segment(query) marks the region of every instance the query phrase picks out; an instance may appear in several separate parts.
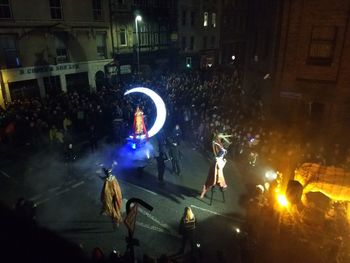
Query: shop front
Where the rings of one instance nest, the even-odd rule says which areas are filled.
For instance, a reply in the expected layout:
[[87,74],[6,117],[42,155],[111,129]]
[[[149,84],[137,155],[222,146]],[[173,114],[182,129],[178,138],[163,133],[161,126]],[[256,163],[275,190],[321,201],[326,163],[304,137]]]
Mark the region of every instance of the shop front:
[[22,98],[44,97],[48,94],[53,95],[57,94],[62,91],[64,92],[71,91],[90,91],[96,89],[96,83],[95,78],[96,72],[103,70],[105,65],[109,63],[112,60],[99,60],[95,61],[92,61],[76,63],[66,63],[55,65],[51,65],[27,67],[8,69],[1,70],[2,81],[1,82],[2,87],[0,95],[0,101],[9,101]]

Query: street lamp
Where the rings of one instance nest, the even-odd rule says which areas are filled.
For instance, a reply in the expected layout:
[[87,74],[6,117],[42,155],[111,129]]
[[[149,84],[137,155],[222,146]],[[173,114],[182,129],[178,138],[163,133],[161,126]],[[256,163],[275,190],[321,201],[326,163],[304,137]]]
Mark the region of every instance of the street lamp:
[[138,21],[142,21],[142,17],[139,15],[138,14],[135,18],[136,35],[137,41],[137,63],[138,75],[140,72],[140,67],[139,52],[140,51],[139,48],[140,44],[139,46],[139,41],[138,26]]

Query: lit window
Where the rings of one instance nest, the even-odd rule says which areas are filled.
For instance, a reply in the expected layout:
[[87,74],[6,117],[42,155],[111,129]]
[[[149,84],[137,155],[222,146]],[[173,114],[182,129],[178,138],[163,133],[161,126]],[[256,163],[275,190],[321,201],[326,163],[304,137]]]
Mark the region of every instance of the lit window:
[[65,63],[69,61],[68,60],[67,42],[68,37],[66,32],[58,32],[56,33],[55,34],[55,41],[56,53],[57,57],[56,58],[56,62],[57,64],[61,63]]
[[97,53],[99,58],[103,59],[107,58],[106,38],[106,32],[97,32],[96,35]]
[[11,15],[11,11],[10,7],[9,0],[1,0],[0,3],[0,19],[7,19],[12,17]]
[[125,28],[121,28],[119,34],[120,46],[127,46],[127,33]]
[[307,61],[308,65],[309,64],[324,66],[330,66],[333,60],[335,45],[336,44],[337,28],[332,26],[315,26],[312,30],[311,35],[311,39],[309,49],[309,55]]
[[54,19],[62,19],[62,11],[61,0],[50,0],[50,6],[51,18]]
[[99,21],[103,20],[102,13],[102,7],[101,0],[94,0],[92,1],[93,7],[93,16],[94,20]]
[[203,26],[206,27],[208,26],[208,12],[204,12],[204,21]]
[[139,34],[140,46],[147,46],[149,43],[149,31],[147,26],[145,25],[141,25],[140,27]]
[[216,13],[212,13],[212,25],[215,29],[216,25]]

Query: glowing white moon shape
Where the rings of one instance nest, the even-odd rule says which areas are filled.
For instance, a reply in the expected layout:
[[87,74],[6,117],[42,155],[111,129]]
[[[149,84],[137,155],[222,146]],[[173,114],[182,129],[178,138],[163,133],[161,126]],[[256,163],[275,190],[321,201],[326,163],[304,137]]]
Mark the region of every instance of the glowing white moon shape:
[[[137,87],[130,90],[129,90],[124,93],[124,96],[129,94],[139,92],[137,93],[142,93],[150,97],[154,103],[156,107],[157,116],[155,122],[152,127],[148,132],[148,137],[151,137],[158,133],[162,128],[165,122],[166,118],[166,107],[164,102],[160,96],[157,93],[150,89],[142,87]],[[142,138],[146,137],[142,134]]]

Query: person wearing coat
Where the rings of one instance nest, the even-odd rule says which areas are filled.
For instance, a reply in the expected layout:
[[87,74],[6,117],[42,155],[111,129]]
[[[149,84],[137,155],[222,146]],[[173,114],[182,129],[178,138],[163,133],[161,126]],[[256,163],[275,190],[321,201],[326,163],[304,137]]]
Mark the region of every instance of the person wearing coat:
[[182,236],[182,245],[180,251],[178,252],[182,254],[185,252],[186,244],[190,242],[191,249],[191,253],[192,255],[195,249],[195,239],[196,219],[190,207],[185,207],[184,213],[181,219],[179,226],[179,232]]

